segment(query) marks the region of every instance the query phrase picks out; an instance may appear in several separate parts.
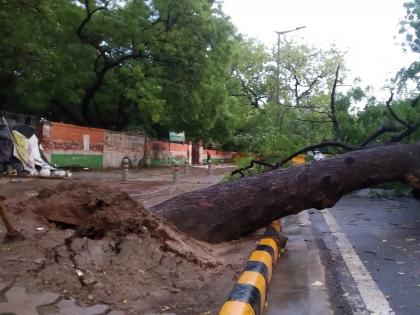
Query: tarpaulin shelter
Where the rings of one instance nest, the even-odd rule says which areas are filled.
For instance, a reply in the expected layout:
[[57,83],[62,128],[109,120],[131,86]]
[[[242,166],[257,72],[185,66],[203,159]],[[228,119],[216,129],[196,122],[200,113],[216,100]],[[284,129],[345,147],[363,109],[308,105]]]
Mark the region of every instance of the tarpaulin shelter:
[[47,169],[52,173],[56,172],[58,170],[51,165],[50,165],[44,154],[33,129],[33,128],[25,124],[18,123],[13,120],[8,120],[3,117],[0,120],[0,163],[1,167],[0,171],[5,172],[9,164],[18,174],[27,173],[35,176],[39,171]]

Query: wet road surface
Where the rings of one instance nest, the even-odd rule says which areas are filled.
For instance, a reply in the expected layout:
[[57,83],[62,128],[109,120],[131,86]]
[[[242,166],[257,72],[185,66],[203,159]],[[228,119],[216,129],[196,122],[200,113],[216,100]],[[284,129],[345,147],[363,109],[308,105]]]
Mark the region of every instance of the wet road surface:
[[289,237],[286,254],[280,259],[275,269],[269,291],[266,314],[398,314],[416,315],[420,313],[420,202],[411,198],[390,199],[369,197],[368,189],[344,197],[334,208],[321,211],[313,210],[305,211],[297,215],[284,218],[284,234]]

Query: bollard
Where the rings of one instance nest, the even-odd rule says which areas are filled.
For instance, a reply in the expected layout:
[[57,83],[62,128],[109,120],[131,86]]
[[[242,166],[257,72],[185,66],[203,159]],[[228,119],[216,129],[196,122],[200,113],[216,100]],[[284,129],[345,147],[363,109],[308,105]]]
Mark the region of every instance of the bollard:
[[174,174],[174,169],[175,165],[174,161],[170,161],[169,163],[170,163],[171,174]]
[[207,171],[208,175],[211,175],[211,164],[208,164],[208,168]]
[[129,165],[129,160],[126,156],[124,159],[123,157],[122,164],[123,169],[122,172],[122,181],[124,182],[128,181],[128,177]]
[[188,162],[187,160],[184,165],[184,175],[188,175],[189,171],[189,167]]
[[173,181],[175,184],[178,180],[179,167],[178,165],[174,165],[173,170]]

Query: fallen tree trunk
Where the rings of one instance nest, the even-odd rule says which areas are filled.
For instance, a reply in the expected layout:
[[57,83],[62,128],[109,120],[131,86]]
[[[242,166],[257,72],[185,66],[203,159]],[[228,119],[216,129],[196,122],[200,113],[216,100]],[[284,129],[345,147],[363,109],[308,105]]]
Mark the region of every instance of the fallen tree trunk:
[[321,209],[331,207],[344,195],[355,190],[390,181],[400,181],[408,184],[415,189],[420,189],[420,143],[406,145],[402,144],[390,145],[352,152],[303,166],[286,169],[280,169],[251,177],[244,178],[234,182],[223,183],[200,190],[183,194],[157,205],[152,208],[155,213],[170,221],[180,229],[198,239],[214,243],[235,239],[244,234],[266,225],[272,221],[311,208]]

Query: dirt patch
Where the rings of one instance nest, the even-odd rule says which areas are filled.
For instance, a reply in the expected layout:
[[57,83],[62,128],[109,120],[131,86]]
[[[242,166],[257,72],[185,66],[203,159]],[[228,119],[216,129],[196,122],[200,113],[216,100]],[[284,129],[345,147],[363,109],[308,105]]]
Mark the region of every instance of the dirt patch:
[[63,229],[69,228],[75,230],[72,234],[72,239],[86,237],[92,239],[101,239],[107,235],[115,239],[118,243],[129,234],[133,234],[143,237],[152,237],[156,242],[155,247],[165,251],[171,251],[180,256],[197,263],[203,267],[220,265],[221,263],[208,254],[208,250],[204,244],[190,238],[166,222],[146,211],[143,206],[136,202],[125,192],[108,188],[108,187],[92,182],[77,181],[79,182],[62,182],[55,187],[42,189],[36,197],[32,197],[26,203],[21,203],[17,210],[36,215],[38,219],[42,219],[55,224]]
[[[172,312],[178,314],[215,314],[233,286],[235,277],[245,262],[252,240],[242,241],[213,246],[192,239],[148,212],[125,192],[92,182],[80,181],[65,181],[54,187],[41,189],[38,195],[16,203],[9,199],[9,207],[12,220],[25,237],[25,241],[1,245],[0,266],[0,281],[16,277],[16,282],[32,290],[45,290],[61,293],[85,304],[105,303],[131,314],[143,314],[149,312]],[[234,247],[236,255],[231,253]]]

